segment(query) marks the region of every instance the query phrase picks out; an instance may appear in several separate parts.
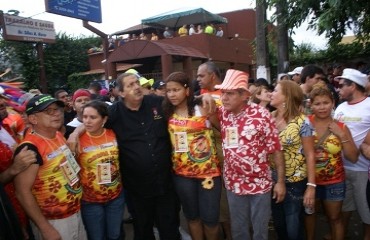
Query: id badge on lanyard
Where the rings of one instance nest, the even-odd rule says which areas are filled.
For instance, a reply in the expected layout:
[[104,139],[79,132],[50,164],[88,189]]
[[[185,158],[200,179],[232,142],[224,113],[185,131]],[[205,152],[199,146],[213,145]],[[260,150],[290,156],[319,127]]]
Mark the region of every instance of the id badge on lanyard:
[[226,140],[225,144],[225,148],[238,148],[239,144],[239,138],[238,131],[237,127],[229,127],[227,128],[226,129],[225,136]]

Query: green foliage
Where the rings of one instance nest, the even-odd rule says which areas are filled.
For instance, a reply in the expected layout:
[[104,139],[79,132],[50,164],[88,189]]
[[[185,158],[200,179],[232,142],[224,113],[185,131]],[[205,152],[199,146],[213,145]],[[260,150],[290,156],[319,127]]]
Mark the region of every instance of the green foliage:
[[370,39],[370,0],[303,0],[299,1],[295,0],[267,0],[270,7],[274,6],[276,4],[286,4],[288,10],[287,17],[285,17],[286,22],[290,29],[300,26],[305,20],[309,20],[309,28],[316,30],[319,35],[324,34],[329,40],[329,44],[332,45],[339,42],[348,29],[350,29],[361,39]]
[[15,42],[0,40],[0,66],[3,70],[8,67],[11,67],[14,74],[19,76],[23,76],[26,85],[31,87],[36,88],[39,77],[39,71],[37,55],[36,49],[34,43]]
[[88,59],[87,50],[92,46],[100,46],[100,38],[86,38],[78,39],[70,37],[64,33],[57,36],[57,40],[55,44],[50,44],[46,45],[44,50],[45,60],[45,66],[47,79],[49,80],[48,84],[49,88],[54,89],[62,87],[65,87],[66,81],[71,74],[86,71],[89,69],[88,63]]
[[316,51],[311,45],[307,44],[303,44],[296,47],[293,53],[290,57],[290,61],[292,66],[300,66],[308,64],[316,64],[321,65],[321,64],[337,62],[346,63],[350,63],[356,59],[367,58],[370,54],[370,43],[365,44],[357,43],[350,44],[340,44],[329,46],[329,48],[325,50]]
[[74,73],[68,76],[67,85],[68,89],[72,92],[80,88],[88,88],[90,82],[96,79],[100,75],[83,75],[76,73]]
[[[101,42],[100,38],[96,37],[78,38],[71,37],[63,33],[57,33],[55,44],[44,44],[44,63],[48,87],[48,92],[52,93],[56,88],[67,88],[66,82],[70,74],[87,71],[89,68],[87,50],[93,46],[99,46]],[[25,82],[26,88],[40,88],[39,79],[39,63],[36,50],[34,43],[30,43],[7,41],[0,39],[0,68],[11,67],[13,72],[22,76]]]

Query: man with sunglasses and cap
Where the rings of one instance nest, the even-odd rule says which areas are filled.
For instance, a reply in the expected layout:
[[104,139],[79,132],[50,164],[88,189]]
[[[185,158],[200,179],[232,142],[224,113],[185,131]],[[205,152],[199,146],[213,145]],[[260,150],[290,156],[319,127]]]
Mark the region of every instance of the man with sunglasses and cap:
[[17,175],[14,180],[17,198],[31,220],[32,229],[36,239],[46,239],[50,240],[59,239],[77,239],[82,240],[87,239],[80,212],[80,201],[82,194],[82,189],[79,181],[78,174],[80,169],[72,153],[67,146],[64,137],[58,130],[63,123],[63,113],[64,103],[48,95],[38,95],[31,99],[26,106],[26,111],[31,128],[27,130],[24,139],[15,152],[15,157],[24,146],[36,153],[37,163],[31,165],[25,170]]
[[[370,129],[370,99],[367,95],[365,89],[368,82],[367,76],[356,69],[346,68],[341,76],[338,76],[334,79],[338,81],[339,93],[340,99],[343,101],[335,110],[334,118],[346,124],[351,132],[356,145],[358,147],[363,143],[366,136]],[[351,214],[356,209],[363,223],[364,229],[364,239],[370,239],[370,212],[366,197],[366,187],[368,175],[369,160],[361,153],[356,163],[352,163],[344,157],[343,160],[345,170],[346,184],[346,193],[342,208],[344,226],[348,226]],[[345,144],[346,140],[341,142]]]

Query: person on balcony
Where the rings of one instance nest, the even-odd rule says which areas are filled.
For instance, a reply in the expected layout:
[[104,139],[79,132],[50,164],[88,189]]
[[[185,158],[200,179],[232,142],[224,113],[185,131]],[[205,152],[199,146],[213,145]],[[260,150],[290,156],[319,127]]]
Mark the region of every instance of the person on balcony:
[[217,37],[223,37],[224,32],[223,31],[222,27],[220,26],[219,26],[217,31],[216,34]]
[[187,26],[185,23],[180,29],[179,27],[178,34],[180,37],[186,36],[188,35],[188,31]]
[[163,33],[163,37],[168,39],[169,38],[173,38],[173,32],[168,28],[170,27],[165,27],[165,31]]
[[193,24],[191,24],[189,30],[189,35],[197,34],[196,33],[195,28]]
[[207,24],[207,25],[204,31],[206,34],[214,35],[215,33],[215,29],[213,24],[211,23],[212,24]]

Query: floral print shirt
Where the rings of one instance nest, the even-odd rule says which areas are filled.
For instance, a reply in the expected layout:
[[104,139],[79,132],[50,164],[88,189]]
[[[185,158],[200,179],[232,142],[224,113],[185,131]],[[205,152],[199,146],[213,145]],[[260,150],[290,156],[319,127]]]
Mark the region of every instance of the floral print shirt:
[[313,136],[314,132],[314,128],[308,118],[302,113],[289,122],[285,128],[279,134],[280,140],[283,147],[284,156],[286,173],[286,182],[297,182],[303,180],[307,177],[307,171],[306,160],[304,155],[302,142],[300,137],[308,137]]
[[185,118],[174,114],[170,117],[168,127],[172,145],[172,155],[173,171],[178,175],[193,178],[203,178],[220,176],[221,172],[216,152],[214,135],[206,116],[193,116],[189,118]]
[[[279,142],[278,131],[272,118],[268,110],[253,103],[250,103],[243,108],[241,112],[236,115],[229,111],[225,110],[222,106],[218,108],[218,114],[221,125],[221,131],[223,140],[224,162],[224,180],[226,189],[238,195],[257,194],[262,194],[271,190],[272,184],[271,172],[268,157],[273,152],[281,150],[281,146]],[[227,145],[235,139],[237,139],[231,148]],[[230,132],[235,130],[235,136],[230,136]]]
[[69,155],[71,158],[71,153],[62,134],[59,131],[54,139],[49,139],[41,136],[32,131],[26,134],[22,144],[17,148],[21,149],[23,144],[31,144],[37,147],[38,153],[42,158],[36,178],[33,187],[32,192],[44,216],[49,220],[56,219],[62,219],[70,216],[80,211],[80,200],[82,196],[82,190],[80,182],[78,181],[72,184],[68,181],[65,173],[63,172],[62,167],[67,161]]

